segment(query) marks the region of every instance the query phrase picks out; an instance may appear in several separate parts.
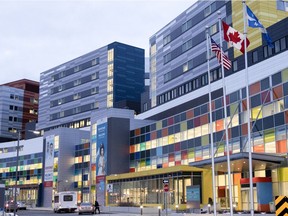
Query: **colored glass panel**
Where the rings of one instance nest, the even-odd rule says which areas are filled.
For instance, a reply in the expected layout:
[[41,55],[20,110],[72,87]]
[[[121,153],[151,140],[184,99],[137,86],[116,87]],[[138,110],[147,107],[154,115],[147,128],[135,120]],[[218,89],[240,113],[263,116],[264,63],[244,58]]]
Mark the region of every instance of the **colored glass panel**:
[[202,146],[208,145],[209,143],[209,135],[205,135],[201,137],[201,142]]
[[151,138],[152,140],[157,138],[157,134],[156,131],[152,131],[154,132],[151,132]]
[[170,135],[169,137],[168,135],[168,144],[173,144],[175,142],[174,135]]
[[264,133],[264,142],[267,143],[275,141],[275,136],[274,129],[268,129],[270,130],[265,130]]
[[274,88],[273,89],[273,99],[275,100],[283,97],[283,86],[281,85],[279,86],[278,86]]
[[181,161],[175,161],[175,165],[177,166],[181,165]]
[[169,126],[174,124],[174,118],[172,117],[168,119],[168,124]]
[[271,91],[264,91],[266,92],[262,92],[261,95],[261,101],[262,105],[264,103],[269,103],[271,101],[270,92]]
[[179,143],[175,143],[175,151],[180,151],[181,147],[180,143],[178,142]]
[[288,81],[288,68],[287,68],[283,70],[282,73],[282,78],[283,82]]
[[262,111],[261,106],[259,106],[254,108],[253,108],[251,112],[252,116],[251,115],[252,120],[255,120],[263,118],[262,117]]
[[198,118],[194,118],[194,127],[196,127],[200,126],[200,117],[196,117]]
[[181,159],[183,160],[188,159],[188,155],[187,150],[185,150],[181,152]]
[[279,153],[287,153],[287,144],[286,140],[279,140],[281,141],[277,141],[276,144],[276,152]]
[[230,107],[230,113],[231,117],[235,112],[235,114],[239,112],[238,107],[238,103],[233,103],[235,104],[231,104]]
[[156,130],[158,130],[162,129],[162,121],[158,121],[157,123],[156,121]]
[[252,95],[256,94],[256,93],[260,92],[261,83],[260,82],[256,82],[258,83],[255,83],[251,85],[250,84],[249,90],[249,94]]
[[140,135],[141,131],[139,127],[138,129],[135,129],[135,135],[137,135],[135,136]]
[[218,120],[216,122],[216,132],[224,130],[224,120],[222,119]]
[[253,151],[256,152],[261,152],[261,153],[265,152],[264,147],[264,145],[257,145],[253,147]]
[[204,114],[206,115],[202,115],[200,118],[200,124],[203,125],[208,123],[208,114]]
[[186,112],[186,119],[190,119],[194,117],[194,113],[193,110],[190,110]]
[[140,146],[140,151],[142,151],[146,150],[146,143],[141,143]]
[[193,159],[195,156],[195,154],[194,149],[189,149],[188,152],[188,157],[189,159]]
[[247,101],[246,100],[242,100],[242,111],[247,111]]
[[171,162],[175,160],[174,155],[174,153],[170,153],[168,157],[168,161]]
[[163,130],[162,128],[162,137],[167,136],[168,136],[168,128],[164,128]]
[[187,122],[185,121],[186,122],[181,122],[180,127],[180,131],[182,132],[187,130]]

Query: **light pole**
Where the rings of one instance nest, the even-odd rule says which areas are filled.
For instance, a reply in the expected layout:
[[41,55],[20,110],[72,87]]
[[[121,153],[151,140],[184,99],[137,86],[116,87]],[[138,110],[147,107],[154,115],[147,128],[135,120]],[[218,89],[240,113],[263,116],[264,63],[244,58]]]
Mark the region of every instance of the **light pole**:
[[17,143],[16,152],[17,152],[16,159],[16,173],[15,177],[16,177],[15,181],[14,196],[14,216],[16,215],[17,207],[17,185],[18,175],[18,171],[19,155],[19,148],[21,135],[21,131],[20,130],[16,132],[19,133],[16,135],[18,135],[17,139]]

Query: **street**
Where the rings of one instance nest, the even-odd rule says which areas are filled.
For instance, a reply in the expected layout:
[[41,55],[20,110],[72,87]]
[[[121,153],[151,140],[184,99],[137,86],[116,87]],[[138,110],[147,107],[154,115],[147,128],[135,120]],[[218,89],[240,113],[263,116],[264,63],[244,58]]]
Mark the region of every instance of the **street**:
[[[61,213],[57,214],[52,211],[46,211],[30,210],[19,210],[17,213],[18,216],[31,216],[33,215],[38,216],[55,215],[55,216],[57,215],[70,216],[74,215],[75,216],[79,214],[77,213]],[[103,214],[107,215],[111,215],[107,213],[105,213],[107,214],[103,213]],[[89,215],[91,214],[87,214],[85,215]],[[118,214],[114,214],[112,215],[116,215]],[[94,213],[93,215],[95,215]],[[98,215],[97,213],[96,215]]]

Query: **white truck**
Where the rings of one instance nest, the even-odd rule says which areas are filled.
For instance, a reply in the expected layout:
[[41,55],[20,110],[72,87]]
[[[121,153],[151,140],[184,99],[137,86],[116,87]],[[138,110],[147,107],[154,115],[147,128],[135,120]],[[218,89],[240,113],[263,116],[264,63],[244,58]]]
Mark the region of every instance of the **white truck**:
[[77,193],[73,191],[66,191],[64,192],[60,192],[55,194],[54,197],[54,213],[67,212],[75,212],[75,211],[77,208]]

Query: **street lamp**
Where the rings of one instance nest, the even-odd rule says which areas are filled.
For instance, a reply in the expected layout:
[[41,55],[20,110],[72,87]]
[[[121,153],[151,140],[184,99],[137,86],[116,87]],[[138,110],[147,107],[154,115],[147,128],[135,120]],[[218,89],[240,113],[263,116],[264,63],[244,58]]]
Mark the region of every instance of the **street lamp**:
[[[16,173],[15,177],[16,177],[15,181],[14,196],[14,216],[16,216],[17,204],[17,188],[18,172],[19,156],[20,141],[21,137],[21,132],[26,130],[17,130],[17,140],[16,155],[17,153],[16,158]],[[38,131],[28,130],[36,134],[40,134],[40,132]]]

